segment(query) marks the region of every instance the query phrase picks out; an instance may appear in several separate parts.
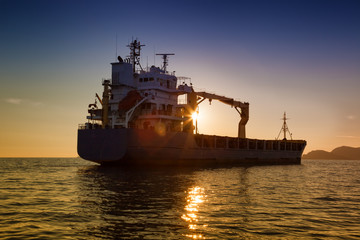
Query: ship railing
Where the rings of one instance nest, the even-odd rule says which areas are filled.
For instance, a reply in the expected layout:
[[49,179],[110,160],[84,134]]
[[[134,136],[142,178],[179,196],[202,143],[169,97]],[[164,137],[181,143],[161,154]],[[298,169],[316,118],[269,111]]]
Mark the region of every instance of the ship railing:
[[97,129],[101,128],[101,125],[97,123],[85,123],[83,124],[78,124],[78,128],[79,130],[90,129]]
[[272,140],[250,139],[245,138],[227,137],[207,135],[197,134],[194,135],[196,144],[199,148],[214,149],[239,149],[250,150],[273,151],[302,151],[305,146],[305,141],[299,140]]

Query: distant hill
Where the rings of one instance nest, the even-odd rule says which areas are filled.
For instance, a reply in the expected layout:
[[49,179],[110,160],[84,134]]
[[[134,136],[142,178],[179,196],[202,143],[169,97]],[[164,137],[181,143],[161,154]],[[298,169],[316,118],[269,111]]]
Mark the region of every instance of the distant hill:
[[303,155],[302,159],[332,159],[353,160],[360,160],[360,147],[358,148],[351,147],[345,146],[340,147],[336,148],[330,152],[325,151],[321,150],[315,150]]

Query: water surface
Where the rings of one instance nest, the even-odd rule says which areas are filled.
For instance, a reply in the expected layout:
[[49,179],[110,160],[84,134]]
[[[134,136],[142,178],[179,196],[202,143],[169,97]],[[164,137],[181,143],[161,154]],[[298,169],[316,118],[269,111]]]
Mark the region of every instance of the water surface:
[[360,161],[318,160],[303,160],[303,165],[191,169],[168,168],[164,169],[104,168],[80,159],[0,159],[0,239],[175,239],[360,239]]

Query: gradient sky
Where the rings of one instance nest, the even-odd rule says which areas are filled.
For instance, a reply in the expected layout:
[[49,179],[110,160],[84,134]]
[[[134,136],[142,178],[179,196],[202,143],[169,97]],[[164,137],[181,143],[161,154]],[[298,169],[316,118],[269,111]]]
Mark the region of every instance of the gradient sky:
[[[360,1],[317,1],[97,1],[33,1],[0,0],[0,133],[0,157],[76,157],[77,124],[86,122],[87,104],[94,102],[95,92],[102,92],[101,79],[111,77],[111,62],[115,60],[117,35],[117,53],[123,57],[129,54],[126,46],[133,37],[138,38],[145,46],[142,53],[142,65],[160,65],[162,59],[154,58],[154,53],[176,53],[170,59],[169,69],[179,76],[191,77],[196,90],[204,90],[231,97],[250,103],[250,119],[247,126],[247,137],[263,139],[274,139],[280,131],[282,114],[285,110],[289,118],[288,125],[295,139],[306,139],[308,143],[305,153],[317,149],[329,150],[342,145],[360,147]],[[234,109],[214,101],[210,107],[207,100],[200,105],[199,126],[200,133],[236,136],[239,117]]]

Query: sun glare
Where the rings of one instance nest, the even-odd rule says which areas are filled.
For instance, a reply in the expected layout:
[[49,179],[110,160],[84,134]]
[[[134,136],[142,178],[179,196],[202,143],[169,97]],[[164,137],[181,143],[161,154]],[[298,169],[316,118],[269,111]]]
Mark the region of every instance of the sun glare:
[[195,112],[192,114],[192,118],[194,121],[198,119],[198,114],[199,113]]

